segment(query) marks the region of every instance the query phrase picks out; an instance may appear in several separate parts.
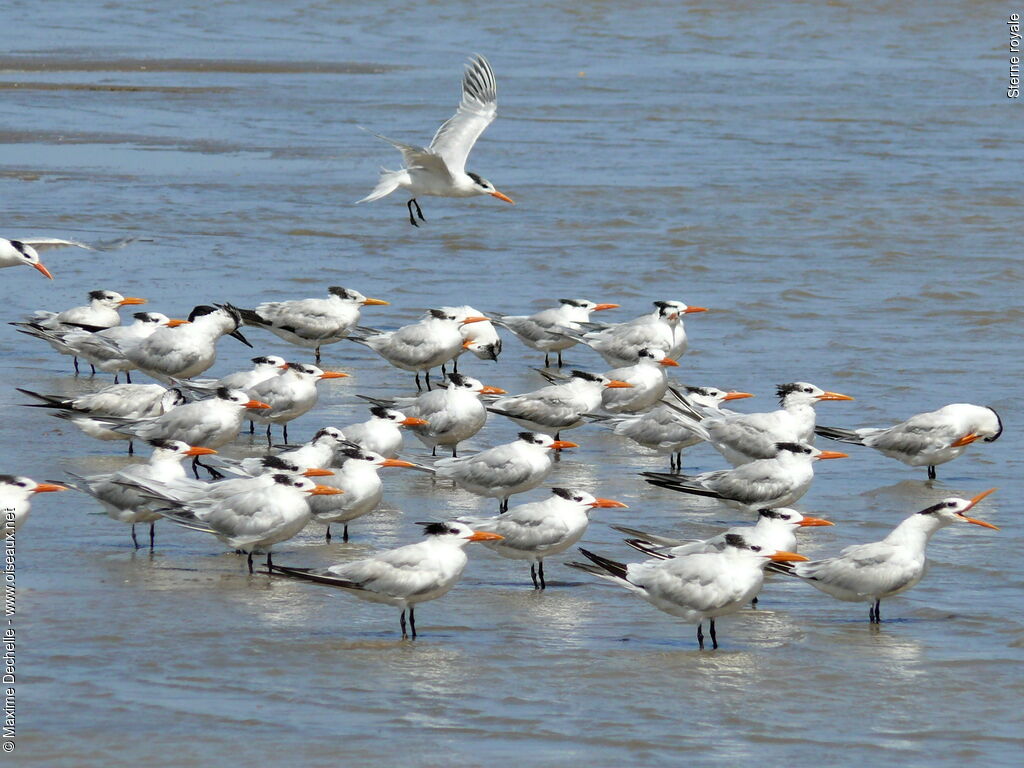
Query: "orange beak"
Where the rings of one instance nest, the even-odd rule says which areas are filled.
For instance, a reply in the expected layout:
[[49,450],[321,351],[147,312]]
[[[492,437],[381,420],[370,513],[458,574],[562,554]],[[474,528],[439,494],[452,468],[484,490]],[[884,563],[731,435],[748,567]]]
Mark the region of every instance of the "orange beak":
[[318,484],[310,491],[310,495],[336,495],[344,492],[340,489]]
[[658,362],[660,365],[670,367],[678,367],[679,363],[675,360],[670,358],[665,358]]
[[390,302],[373,298],[365,298],[362,304],[365,305],[389,305]]
[[494,191],[491,195],[492,196],[509,203],[514,205],[515,204],[513,200],[502,193],[498,191]]
[[38,485],[33,491],[33,493],[41,493],[50,492],[65,491],[69,489],[63,485],[47,483],[43,483]]
[[322,379],[336,379],[349,377],[349,374],[340,372],[330,371],[323,371],[319,378]]
[[493,533],[479,531],[475,531],[468,539],[470,541],[495,541],[502,540],[504,537],[500,535]]
[[46,277],[50,279],[54,279],[52,274],[41,262],[36,264],[32,265],[36,270],[40,272]]
[[975,433],[968,433],[968,434],[951,443],[951,447],[960,447],[968,445],[978,440],[981,436]]
[[170,328],[174,328],[186,324],[190,324],[190,321],[181,319],[170,319],[167,325]]
[[286,362],[277,367],[282,370],[286,370],[289,369],[289,364]]
[[579,447],[579,445],[569,441],[565,441],[559,440],[552,443],[553,444],[549,447],[553,450],[558,451],[568,448],[574,448]]
[[500,395],[507,394],[506,390],[497,387],[491,386],[485,386],[480,390],[480,394],[493,395]]
[[855,398],[846,395],[829,391],[827,391],[817,397],[818,401],[841,401],[839,400],[851,401]]
[[688,314],[708,311],[708,308],[697,306],[688,306],[683,312],[684,314]]
[[461,347],[465,350],[469,350],[474,343],[474,340],[468,339],[462,343]]
[[306,477],[312,477],[331,476],[335,473],[329,470],[318,468],[309,468],[301,474]]
[[618,501],[602,498],[597,498],[589,505],[593,508],[629,508],[626,504]]
[[974,496],[970,501],[969,507],[959,514],[964,521],[970,523],[994,530],[999,530],[998,527],[992,524],[975,518],[967,517],[964,513],[974,506],[984,498],[995,492],[998,488],[991,488]]
[[460,325],[470,324],[480,322],[489,322],[489,318],[482,316],[471,316],[464,318]]
[[415,417],[408,417],[399,423],[404,426],[425,426],[429,424],[427,420]]
[[621,307],[620,305],[613,303],[602,303],[596,305],[592,311],[601,311],[613,309]]
[[749,398],[755,396],[751,393],[739,392],[729,392],[724,396],[723,401],[727,401],[739,399]]
[[792,552],[780,550],[775,552],[769,556],[769,559],[774,562],[798,562],[809,561],[808,557]]
[[836,524],[825,519],[808,516],[804,516],[803,520],[798,525],[802,527],[832,526]]
[[847,458],[848,454],[840,452],[832,451],[822,451],[817,458],[821,460],[832,459]]
[[244,406],[245,408],[254,409],[271,409],[270,405],[260,401],[256,400],[249,400]]
[[605,384],[605,388],[631,388],[634,386],[627,382],[619,380],[611,380]]
[[416,465],[408,461],[389,458],[384,460],[381,464],[382,467],[415,467]]
[[120,306],[129,305],[140,305],[144,304],[148,301],[144,298],[128,297],[124,297],[119,304]]
[[217,454],[216,450],[200,446],[192,446],[183,454],[187,456],[196,456]]

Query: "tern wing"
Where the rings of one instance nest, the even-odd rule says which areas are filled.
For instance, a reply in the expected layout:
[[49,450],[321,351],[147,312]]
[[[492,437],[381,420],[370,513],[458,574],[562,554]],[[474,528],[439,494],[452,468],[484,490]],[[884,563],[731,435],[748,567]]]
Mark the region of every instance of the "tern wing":
[[373,133],[374,136],[392,145],[402,153],[405,169],[421,169],[438,175],[443,179],[451,181],[452,175],[444,158],[430,149],[407,144],[389,138],[379,134]]
[[440,126],[429,147],[429,151],[441,157],[453,173],[464,172],[466,159],[479,137],[495,118],[497,113],[496,94],[496,81],[490,65],[483,56],[477,55],[466,67],[462,85],[462,99],[456,113]]
[[83,243],[78,241],[66,240],[55,238],[22,238],[21,242],[31,245],[37,251],[41,252],[53,249],[68,247],[74,247],[96,251],[106,251],[119,249],[138,240],[138,237],[126,237],[104,241],[100,241],[90,244]]

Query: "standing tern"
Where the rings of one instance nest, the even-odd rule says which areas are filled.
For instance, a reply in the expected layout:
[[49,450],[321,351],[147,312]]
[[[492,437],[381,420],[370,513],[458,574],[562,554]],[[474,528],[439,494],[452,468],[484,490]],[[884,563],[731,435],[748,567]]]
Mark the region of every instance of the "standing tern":
[[557,363],[560,368],[563,364],[562,352],[578,343],[576,339],[569,336],[566,332],[582,330],[580,324],[588,321],[592,312],[617,308],[621,305],[610,303],[599,304],[586,299],[559,298],[559,307],[546,309],[528,316],[508,315],[496,312],[488,313],[494,323],[511,331],[527,346],[545,354],[545,367],[550,367],[550,353],[557,352]]
[[675,367],[679,365],[677,361],[667,356],[661,349],[639,349],[636,362],[627,366],[609,371],[604,374],[608,379],[627,383],[629,388],[605,388],[601,395],[603,408],[612,413],[636,413],[650,408],[664,397],[668,389],[668,383],[666,367]]
[[493,447],[467,457],[440,459],[435,462],[434,468],[438,477],[452,480],[460,487],[476,495],[500,499],[499,512],[508,511],[508,500],[511,495],[531,490],[541,484],[552,469],[554,453],[564,449],[579,447],[575,442],[557,441],[544,433],[522,432],[515,441]]
[[[226,375],[220,379],[193,379],[173,380],[174,385],[197,393],[211,393],[219,388],[236,389],[248,392],[253,386],[267,379],[278,375],[287,361],[282,357],[274,355],[268,355],[251,358],[254,367]],[[255,430],[254,421],[249,420],[249,434],[253,434]]]
[[444,364],[456,357],[462,349],[464,341],[460,329],[462,325],[479,322],[486,322],[488,318],[481,316],[461,317],[454,313],[438,309],[430,309],[418,323],[404,326],[394,331],[386,332],[373,329],[360,329],[360,334],[349,334],[349,339],[372,349],[393,366],[414,373],[417,389],[421,389],[419,374],[425,371],[427,389],[431,390],[429,370]]
[[791,505],[806,493],[814,477],[813,462],[820,460],[846,458],[846,453],[823,451],[807,444],[781,442],[776,444],[777,453],[774,458],[757,460],[733,469],[707,472],[693,476],[648,472],[641,473],[650,484],[679,492],[719,499],[729,506],[743,510],[765,507],[772,508]]
[[636,363],[639,349],[658,349],[671,359],[679,359],[687,350],[687,339],[682,319],[682,315],[707,311],[705,307],[690,306],[678,301],[654,301],[655,311],[624,323],[597,327],[574,337],[599,353],[610,365],[627,366]]
[[285,364],[279,375],[263,380],[250,388],[249,393],[252,397],[269,405],[269,408],[261,410],[252,414],[253,421],[267,424],[268,446],[271,442],[271,429],[274,424],[282,424],[284,442],[288,441],[287,425],[291,421],[309,411],[316,403],[318,398],[317,385],[320,380],[346,378],[349,374],[333,371],[325,371],[313,365],[291,362]]
[[246,553],[249,572],[253,573],[253,553],[265,552],[267,568],[272,566],[271,550],[274,545],[291,539],[305,527],[311,517],[308,499],[314,496],[341,494],[340,489],[315,484],[312,480],[292,474],[270,475],[272,481],[269,485],[238,493],[221,500],[208,502],[197,500],[158,510],[162,516],[184,527],[212,534],[231,548]]
[[868,446],[887,456],[911,466],[928,466],[928,479],[936,479],[936,466],[950,461],[961,455],[969,444],[981,439],[985,442],[993,442],[1001,436],[1003,429],[1001,418],[993,408],[964,403],[954,403],[931,412],[918,414],[899,424],[888,428],[845,429],[832,427],[817,427],[815,432],[824,437],[842,442]]
[[434,457],[438,446],[451,447],[452,457],[458,456],[458,444],[475,436],[486,422],[487,412],[479,397],[483,395],[506,395],[505,390],[484,384],[473,377],[453,373],[448,375],[446,386],[409,398],[405,397],[387,401],[375,401],[381,404],[398,408],[409,417],[420,418],[426,421],[426,425],[409,427],[418,439],[430,448]]
[[462,548],[472,541],[497,541],[501,537],[495,533],[478,532],[459,522],[423,523],[425,540],[386,551],[370,557],[319,569],[270,566],[270,572],[340,588],[360,599],[393,606],[401,609],[400,624],[403,641],[408,638],[406,618],[408,612],[412,639],[416,640],[415,608],[417,604],[438,598],[447,593],[459,580],[468,560]]
[[504,558],[529,561],[534,589],[545,590],[544,558],[562,553],[581,539],[589,524],[589,512],[596,508],[627,508],[626,504],[618,501],[596,497],[582,490],[553,487],[551,496],[543,501],[519,505],[496,517],[489,518],[461,517],[457,519],[476,530],[499,534],[503,538],[484,544]]
[[880,600],[910,589],[920,581],[926,570],[926,546],[935,532],[954,523],[965,522],[998,531],[994,524],[966,516],[966,512],[997,489],[993,488],[978,494],[970,499],[951,497],[911,515],[902,522],[883,540],[845,548],[836,557],[779,567],[779,571],[800,578],[816,588],[842,601],[870,603],[869,622],[880,623]]
[[136,241],[136,236],[89,244],[55,238],[34,238],[10,239],[0,238],[0,268],[22,265],[31,266],[49,279],[53,279],[52,273],[40,261],[39,252],[66,247],[73,247],[95,251],[103,251],[117,249]]
[[239,308],[239,313],[247,325],[266,329],[288,342],[302,347],[315,349],[315,362],[319,363],[321,359],[321,346],[344,340],[359,321],[361,307],[369,305],[389,305],[387,301],[367,297],[357,291],[338,286],[332,286],[328,288],[328,299],[311,298],[307,299],[262,303],[252,310]]
[[568,380],[524,394],[499,398],[487,407],[487,411],[507,417],[519,425],[531,431],[553,435],[557,439],[560,432],[578,427],[585,423],[584,415],[600,407],[604,389],[631,388],[632,384],[597,374],[574,370]]
[[343,523],[342,541],[349,541],[348,526],[350,522],[375,510],[383,498],[383,485],[378,474],[379,469],[387,467],[416,467],[412,462],[386,457],[359,447],[342,446],[336,454],[336,462],[341,462],[340,468],[336,467],[333,476],[324,484],[342,490],[344,495],[310,499],[309,505],[315,519],[327,525],[325,540],[331,542],[330,523]]
[[580,548],[580,552],[593,563],[571,562],[567,564],[617,584],[638,595],[660,610],[697,625],[697,637],[699,648],[704,651],[703,620],[708,619],[713,650],[718,648],[715,623],[717,617],[737,612],[757,595],[763,584],[765,567],[771,562],[796,562],[809,560],[805,556],[786,551],[776,551],[748,542],[741,535],[727,534],[724,547],[720,551],[692,554],[668,559],[626,564],[615,561]]
[[397,171],[382,170],[378,183],[370,194],[357,202],[370,202],[385,197],[400,188],[408,190],[412,197],[407,204],[410,223],[418,227],[413,208],[421,221],[425,220],[416,198],[421,195],[461,198],[488,194],[511,204],[511,199],[495,189],[489,181],[474,173],[465,171],[465,164],[469,154],[481,134],[494,119],[497,113],[495,77],[488,62],[483,56],[478,55],[467,64],[462,83],[462,98],[456,113],[441,125],[428,148],[410,145],[374,134],[401,151],[405,167]]
[[0,474],[0,510],[2,510],[2,519],[0,523],[4,532],[9,534],[12,529],[16,533],[26,521],[31,509],[31,496],[36,493],[63,491],[68,489],[64,486],[50,483],[39,483],[26,477]]
[[125,355],[139,369],[156,378],[188,379],[201,374],[210,368],[216,360],[216,342],[224,335],[230,335],[248,346],[252,346],[238,329],[242,322],[238,310],[228,304],[218,307],[203,305],[196,306],[188,316],[188,324],[173,328],[161,328],[138,343],[124,350]]
[[135,529],[136,523],[149,523],[149,537],[150,549],[154,548],[155,522],[160,519],[160,515],[152,511],[153,500],[129,484],[134,480],[140,479],[163,484],[185,479],[186,475],[181,462],[188,457],[216,454],[215,450],[201,446],[190,446],[182,441],[157,439],[148,442],[154,450],[146,463],[129,465],[115,472],[85,477],[72,476],[75,480],[68,485],[93,497],[100,502],[108,516],[120,522],[131,524],[131,537],[135,548],[139,547]]
[[777,391],[781,408],[773,412],[745,414],[732,414],[710,413],[700,424],[707,430],[709,443],[735,466],[761,459],[772,458],[776,453],[776,442],[794,442],[809,443],[813,442],[816,416],[814,405],[824,401],[852,401],[853,397],[825,390],[806,382],[794,382],[778,386]]
[[369,451],[377,453],[387,458],[395,458],[399,453],[403,444],[403,435],[400,427],[428,427],[429,421],[416,417],[408,417],[400,411],[378,405],[370,408],[371,418],[366,421],[347,426],[343,430],[345,439]]

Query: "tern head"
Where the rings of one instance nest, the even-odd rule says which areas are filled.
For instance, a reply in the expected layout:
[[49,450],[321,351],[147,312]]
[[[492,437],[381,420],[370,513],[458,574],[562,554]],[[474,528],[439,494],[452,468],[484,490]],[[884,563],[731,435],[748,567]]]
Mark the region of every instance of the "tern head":
[[280,356],[272,355],[258,356],[250,359],[254,365],[255,369],[259,370],[274,369],[280,369],[286,364],[286,360]]
[[303,466],[294,461],[274,455],[259,458],[256,462],[256,472],[263,475],[273,474],[276,483],[277,477],[283,475],[292,476],[313,477],[334,475],[331,471],[319,468]]
[[348,374],[332,371],[325,371],[316,366],[302,363],[289,362],[281,366],[285,373],[291,373],[301,378],[310,378],[318,380],[324,379],[343,378],[348,377]]
[[764,566],[769,562],[794,562],[809,561],[807,557],[789,551],[767,549],[759,545],[750,543],[742,535],[729,533],[725,537],[725,547],[723,551],[735,554],[740,554],[762,558]]
[[247,393],[242,390],[236,389],[230,389],[226,387],[219,387],[215,393],[215,397],[222,401],[236,405],[242,408],[259,409],[271,409],[270,405],[251,398]]
[[830,459],[847,458],[849,454],[833,451],[824,451],[806,443],[792,442],[776,442],[775,444],[777,451],[776,458],[794,457],[812,461]]
[[216,450],[200,446],[191,446],[183,441],[164,439],[154,439],[147,442],[153,449],[152,459],[170,459],[179,460],[186,457],[217,454]]
[[754,395],[749,393],[736,391],[726,391],[713,387],[686,387],[686,391],[689,397],[699,405],[706,407],[717,408],[724,402],[739,399],[753,397]]
[[342,430],[334,427],[324,427],[317,431],[311,441],[313,444],[319,444],[336,445],[345,440]]
[[758,510],[758,522],[770,525],[781,525],[793,528],[800,527],[831,526],[835,524],[825,519],[805,515],[794,509],[785,507],[773,509],[765,508]]
[[369,298],[357,291],[339,286],[329,286],[328,291],[329,295],[344,302],[361,306],[368,305],[388,305],[389,302],[377,299]]
[[175,388],[170,389],[161,397],[160,412],[162,414],[178,406],[185,404],[187,400],[181,389]]
[[0,494],[8,498],[18,498],[25,499],[35,493],[62,491],[67,490],[66,486],[48,483],[39,483],[27,477],[2,474],[0,478]]
[[996,530],[999,530],[997,526],[987,522],[966,516],[966,512],[976,505],[983,499],[998,489],[992,488],[973,496],[970,500],[957,497],[950,497],[915,514],[928,517],[940,523],[940,528],[958,522],[965,522]]
[[[206,305],[196,307],[193,312],[202,309],[202,314],[215,316],[221,319],[222,327],[222,332],[235,338],[252,349],[252,346],[239,329],[243,324],[243,320],[240,311],[234,306],[229,303],[214,305],[214,309]],[[189,320],[194,320],[190,315]]]
[[668,367],[676,367],[680,364],[676,360],[669,358],[663,350],[655,348],[641,348],[637,353],[638,363],[654,363]]
[[[15,256],[20,262],[32,267],[48,278],[52,280],[54,276],[50,272],[41,262],[37,251],[30,245],[17,240],[9,240],[9,253]],[[0,239],[0,247],[4,241]]]
[[824,401],[853,400],[852,397],[834,392],[824,390],[809,382],[793,382],[777,386],[776,392],[781,406],[813,405],[819,402]]
[[653,304],[656,308],[656,315],[659,319],[666,320],[673,323],[678,322],[682,315],[707,311],[706,307],[692,306],[688,305],[683,302],[674,300],[668,300],[664,301],[654,301]]
[[550,436],[545,434],[532,432],[522,432],[518,434],[518,438],[522,443],[545,450],[550,450],[559,451],[566,448],[571,448],[580,447],[576,444],[568,441],[555,440]]
[[497,387],[487,386],[475,378],[456,373],[452,373],[448,375],[448,388],[463,389],[478,394],[488,394],[499,395],[506,394],[506,391]]
[[466,174],[471,180],[471,188],[475,194],[482,195],[489,195],[514,205],[513,200],[497,190],[490,181],[472,172],[467,171]]
[[89,292],[88,297],[91,305],[98,308],[115,309],[127,305],[139,305],[147,303],[145,299],[133,297],[126,297],[117,292],[105,290],[96,290]]
[[555,497],[573,505],[578,505],[589,510],[595,508],[627,508],[627,504],[609,499],[600,498],[579,489],[565,488],[556,487],[551,489]]
[[387,421],[400,426],[425,426],[429,423],[426,420],[414,417],[406,417],[401,411],[380,406],[373,406],[369,409],[375,419]]
[[475,531],[463,523],[452,521],[445,522],[420,522],[416,524],[424,526],[423,532],[425,536],[432,537],[439,541],[455,545],[461,547],[473,541],[498,541],[504,538],[500,535],[492,533]]
[[294,489],[299,492],[305,495],[334,495],[344,493],[341,489],[317,484],[308,478],[292,474],[282,474],[273,474],[273,480],[275,485]]

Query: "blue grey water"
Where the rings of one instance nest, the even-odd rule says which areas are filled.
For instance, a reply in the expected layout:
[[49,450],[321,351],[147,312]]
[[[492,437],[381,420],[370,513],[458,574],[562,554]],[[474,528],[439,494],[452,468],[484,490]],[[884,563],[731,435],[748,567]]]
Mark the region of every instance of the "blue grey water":
[[[998,533],[970,526],[940,531],[931,545],[932,570],[917,589],[882,604],[884,624],[870,629],[865,605],[838,603],[799,583],[770,582],[759,609],[719,621],[720,651],[698,653],[692,629],[626,593],[549,562],[550,589],[533,593],[524,566],[478,548],[454,592],[420,609],[418,642],[399,642],[396,612],[321,588],[246,575],[242,561],[209,537],[158,524],[156,553],[132,550],[126,530],[77,494],[41,497],[18,540],[18,763],[28,765],[560,765],[792,764],[1019,765],[1021,759],[1022,553],[1020,397],[1024,269],[1021,264],[1020,104],[1007,101],[1007,7],[998,3],[623,3],[191,2],[156,4],[51,0],[6,3],[0,71],[0,186],[3,236],[152,237],[119,253],[51,253],[52,284],[28,269],[3,269],[4,321],[36,309],[75,306],[94,287],[147,297],[153,309],[180,316],[197,303],[311,297],[338,283],[393,302],[363,312],[371,324],[393,328],[435,305],[467,302],[482,310],[535,311],[566,295],[622,304],[607,320],[636,317],[656,298],[679,298],[714,310],[686,321],[692,344],[677,379],[756,392],[744,409],[771,409],[775,384],[801,378],[858,398],[819,407],[821,423],[866,427],[960,400],[996,406],[1007,426],[999,443],[975,445],[928,484],[923,473],[851,446],[851,459],[825,463],[800,507],[840,523],[803,537],[804,552],[819,554],[882,537],[899,519],[941,497],[999,487],[977,514],[1003,527]],[[357,127],[423,143],[456,104],[462,61],[474,51],[488,55],[498,76],[500,116],[472,153],[470,167],[517,201],[421,199],[427,223],[410,228],[401,195],[354,207],[398,154]],[[22,402],[14,387],[72,393],[108,382],[71,377],[68,361],[9,328],[0,334],[0,470],[56,480],[66,471],[101,472],[124,464],[119,446],[95,442]],[[643,485],[636,473],[668,464],[587,426],[549,479],[627,501],[631,508],[597,513],[584,543],[616,557],[631,557],[608,521],[694,536],[743,519],[736,512]],[[280,563],[319,565],[415,540],[418,521],[495,507],[401,470],[388,470],[384,509],[353,527],[353,543],[325,545],[314,527],[280,550]],[[294,437],[364,418],[356,393],[404,394],[412,381],[359,346],[327,347],[325,361],[353,377],[324,386],[320,405],[292,426]],[[498,364],[464,359],[465,370],[512,392],[538,387],[539,357],[508,337]],[[240,369],[253,352],[226,338],[213,374]],[[304,356],[269,334],[249,330],[258,352]],[[476,448],[507,440],[516,429],[496,419],[473,441]],[[690,471],[723,466],[714,451],[695,447],[684,458]],[[572,349],[570,365],[602,370],[593,352]]]

